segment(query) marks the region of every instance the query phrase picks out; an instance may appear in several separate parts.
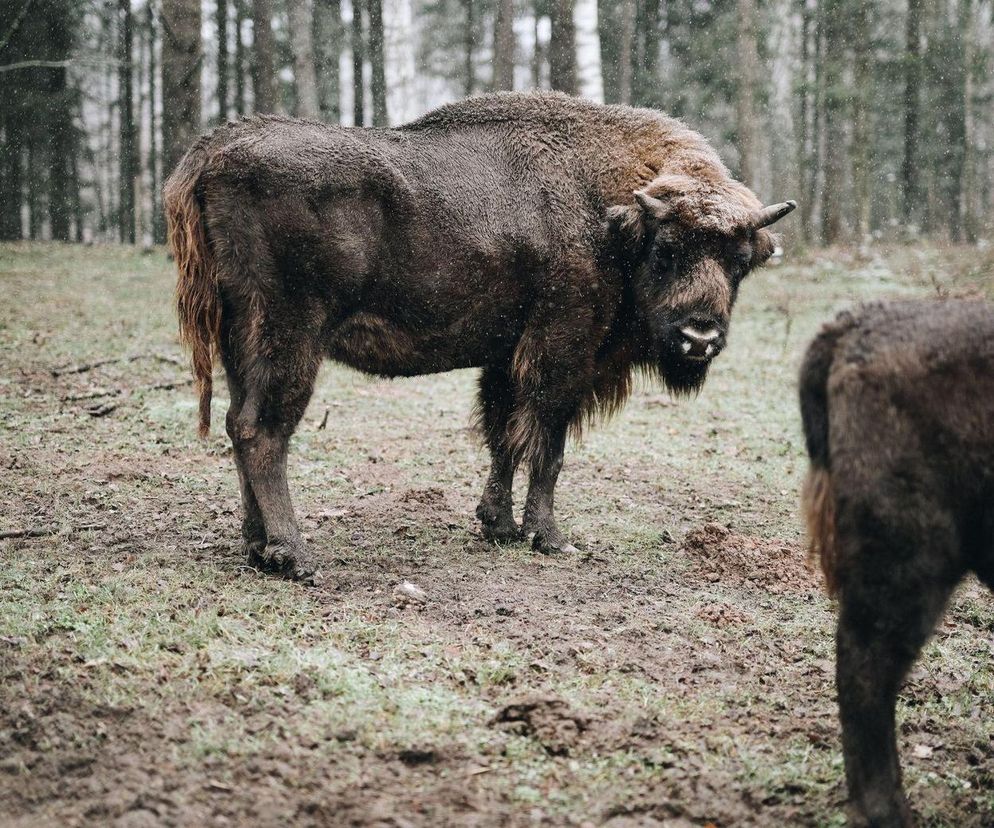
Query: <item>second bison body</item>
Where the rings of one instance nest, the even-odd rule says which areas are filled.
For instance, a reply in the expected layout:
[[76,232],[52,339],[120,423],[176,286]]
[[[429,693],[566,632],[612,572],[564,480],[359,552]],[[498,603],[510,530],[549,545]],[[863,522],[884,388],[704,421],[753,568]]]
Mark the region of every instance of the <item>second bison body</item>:
[[939,619],[954,587],[970,571],[994,589],[994,307],[985,303],[961,301],[910,301],[876,305],[841,317],[824,329],[810,347],[800,375],[801,410],[811,467],[804,497],[810,534],[831,591],[838,595],[837,680],[845,765],[855,825],[880,827],[911,825],[911,816],[901,785],[895,733],[895,701],[899,686]]

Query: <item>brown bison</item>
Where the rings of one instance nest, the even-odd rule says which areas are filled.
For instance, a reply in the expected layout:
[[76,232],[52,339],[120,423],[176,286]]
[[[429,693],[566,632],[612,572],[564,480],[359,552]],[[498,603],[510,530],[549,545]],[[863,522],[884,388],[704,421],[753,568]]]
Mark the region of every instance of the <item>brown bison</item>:
[[[247,550],[252,563],[298,578],[312,573],[292,510],[286,475],[287,444],[309,401],[319,364],[326,357],[386,378],[480,366],[479,419],[493,462],[477,512],[487,538],[509,540],[532,534],[537,550],[573,550],[553,518],[553,493],[568,431],[624,404],[634,367],[655,372],[675,392],[697,389],[724,343],[741,279],[772,254],[774,239],[764,228],[794,208],[792,202],[764,208],[748,188],[734,180],[704,138],[655,111],[597,105],[558,94],[501,94],[450,104],[398,129],[351,129],[277,117],[254,118],[220,127],[195,143],[166,183],[165,198],[171,246],[179,268],[178,303],[181,336],[192,348],[203,432],[209,427],[212,365],[217,356],[225,367],[231,400],[226,422],[240,476]],[[512,517],[512,477],[522,461],[531,475],[522,528]]]
[[822,331],[808,349],[800,377],[801,412],[811,468],[803,497],[813,551],[819,555],[829,591],[838,595],[837,684],[846,772],[854,824],[862,826],[909,826],[913,820],[902,789],[895,736],[895,702],[900,683],[934,628],[954,587],[971,570],[989,587],[994,587],[994,307],[977,301],[906,301],[871,306],[853,314],[844,314]]

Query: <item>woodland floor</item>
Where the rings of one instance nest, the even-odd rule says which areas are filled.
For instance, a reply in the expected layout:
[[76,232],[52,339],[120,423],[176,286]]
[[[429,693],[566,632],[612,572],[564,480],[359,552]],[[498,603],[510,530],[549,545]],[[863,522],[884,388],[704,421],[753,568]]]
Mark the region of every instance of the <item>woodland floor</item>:
[[[994,291],[992,254],[966,249],[882,248],[861,259],[841,250],[821,251],[753,275],[743,287],[729,344],[699,398],[673,400],[658,388],[642,386],[623,413],[569,450],[557,497],[560,521],[582,552],[573,557],[543,557],[522,546],[498,548],[481,540],[472,514],[483,482],[486,457],[468,427],[475,378],[472,372],[383,382],[328,364],[292,449],[292,482],[299,514],[325,577],[312,589],[258,574],[240,556],[237,480],[222,424],[226,400],[215,397],[214,434],[204,443],[195,437],[195,398],[175,335],[172,268],[161,251],[147,257],[121,248],[0,245],[0,531],[36,529],[46,535],[0,541],[0,816],[3,825],[489,826],[548,825],[843,825],[844,790],[833,684],[833,609],[805,562],[796,497],[804,467],[794,381],[803,347],[823,320],[861,298]],[[972,581],[964,585],[903,692],[899,710],[902,754],[910,798],[924,825],[977,826],[994,824],[994,601]],[[425,604],[397,605],[393,589],[408,579],[428,593]],[[105,361],[76,373],[54,370]]]

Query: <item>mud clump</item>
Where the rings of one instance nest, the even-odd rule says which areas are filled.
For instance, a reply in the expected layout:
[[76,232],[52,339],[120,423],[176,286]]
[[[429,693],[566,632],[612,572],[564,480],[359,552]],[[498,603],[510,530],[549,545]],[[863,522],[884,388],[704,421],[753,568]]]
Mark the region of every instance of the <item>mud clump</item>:
[[805,552],[799,543],[740,535],[718,524],[708,523],[687,533],[681,548],[691,561],[694,573],[710,583],[720,583],[733,586],[760,587],[772,594],[793,593],[816,593],[820,588],[817,576],[807,563]]
[[583,735],[590,728],[590,718],[573,711],[565,700],[554,697],[533,697],[506,704],[492,720],[491,724],[516,734],[531,737],[540,743],[550,756],[568,756],[573,748],[577,746]]

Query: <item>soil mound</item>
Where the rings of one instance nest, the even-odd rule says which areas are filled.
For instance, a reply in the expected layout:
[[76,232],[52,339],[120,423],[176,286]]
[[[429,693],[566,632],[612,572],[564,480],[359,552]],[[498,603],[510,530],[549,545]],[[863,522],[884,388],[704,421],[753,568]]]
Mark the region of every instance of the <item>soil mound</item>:
[[554,697],[531,697],[506,704],[493,719],[491,723],[520,735],[530,736],[539,741],[550,755],[567,756],[591,724],[589,718],[573,711],[565,700]]
[[799,543],[740,535],[718,524],[708,523],[687,533],[682,545],[682,551],[690,558],[694,571],[711,583],[720,583],[736,586],[758,586],[773,594],[818,592],[820,588],[819,580],[814,570],[808,566],[805,551]]

